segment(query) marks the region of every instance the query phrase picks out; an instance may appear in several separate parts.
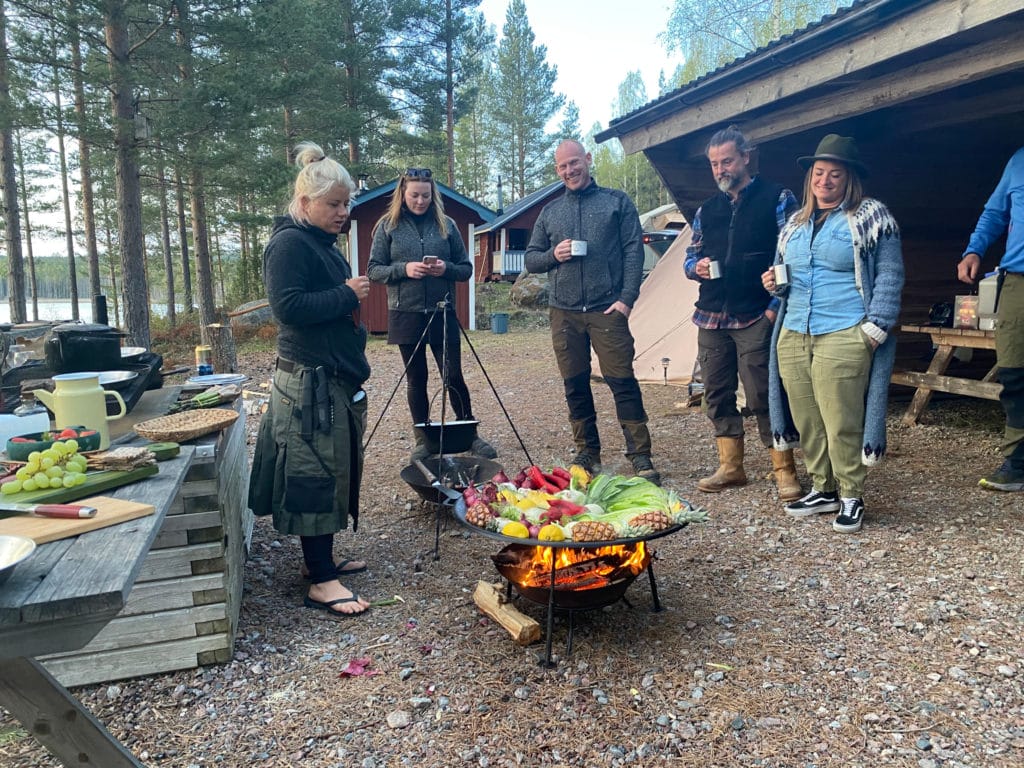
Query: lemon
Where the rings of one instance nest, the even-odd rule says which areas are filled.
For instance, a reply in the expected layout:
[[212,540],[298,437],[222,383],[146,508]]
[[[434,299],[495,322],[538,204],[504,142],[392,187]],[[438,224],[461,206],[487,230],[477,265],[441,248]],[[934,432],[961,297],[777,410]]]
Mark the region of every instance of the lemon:
[[529,538],[529,530],[523,523],[516,521],[512,521],[505,525],[501,532],[506,536],[518,538]]
[[563,541],[565,537],[563,529],[558,525],[549,523],[541,527],[538,533],[538,540],[545,541]]

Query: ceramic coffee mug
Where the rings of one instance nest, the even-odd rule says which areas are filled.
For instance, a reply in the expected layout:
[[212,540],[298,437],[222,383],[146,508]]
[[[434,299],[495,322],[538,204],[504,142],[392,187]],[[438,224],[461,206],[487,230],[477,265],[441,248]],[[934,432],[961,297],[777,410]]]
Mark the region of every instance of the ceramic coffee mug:
[[708,267],[709,275],[709,279],[718,279],[722,277],[721,265],[719,261],[713,261],[715,260],[709,262]]
[[587,256],[587,241],[579,240],[571,240],[570,249],[571,256]]
[[773,270],[776,288],[779,288],[787,286],[790,280],[788,264],[781,263],[773,266]]

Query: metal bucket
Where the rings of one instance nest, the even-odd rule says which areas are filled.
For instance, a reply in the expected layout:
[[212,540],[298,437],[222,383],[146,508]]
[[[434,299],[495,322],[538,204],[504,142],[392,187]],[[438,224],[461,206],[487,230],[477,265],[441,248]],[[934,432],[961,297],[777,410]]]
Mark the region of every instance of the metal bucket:
[[414,424],[415,433],[422,438],[430,454],[439,454],[443,451],[447,454],[463,453],[470,450],[473,442],[477,436],[477,427],[480,421],[472,420],[459,420],[461,421],[431,422]]

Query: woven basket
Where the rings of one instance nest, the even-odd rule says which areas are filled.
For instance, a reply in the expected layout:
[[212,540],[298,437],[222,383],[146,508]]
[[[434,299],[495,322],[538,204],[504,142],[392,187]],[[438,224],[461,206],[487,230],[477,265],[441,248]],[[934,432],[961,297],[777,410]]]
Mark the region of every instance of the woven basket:
[[139,436],[158,442],[166,441],[183,442],[214,432],[219,431],[232,424],[240,416],[236,410],[209,408],[207,409],[194,409],[152,419],[137,424],[134,429]]

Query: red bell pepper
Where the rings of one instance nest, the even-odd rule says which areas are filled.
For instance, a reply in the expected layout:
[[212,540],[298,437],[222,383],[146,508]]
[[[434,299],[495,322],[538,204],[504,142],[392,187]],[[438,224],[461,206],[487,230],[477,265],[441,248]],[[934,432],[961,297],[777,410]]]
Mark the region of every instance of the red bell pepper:
[[560,489],[548,482],[548,481],[538,466],[532,465],[526,469],[528,479],[531,481],[536,489],[548,493],[557,493]]

